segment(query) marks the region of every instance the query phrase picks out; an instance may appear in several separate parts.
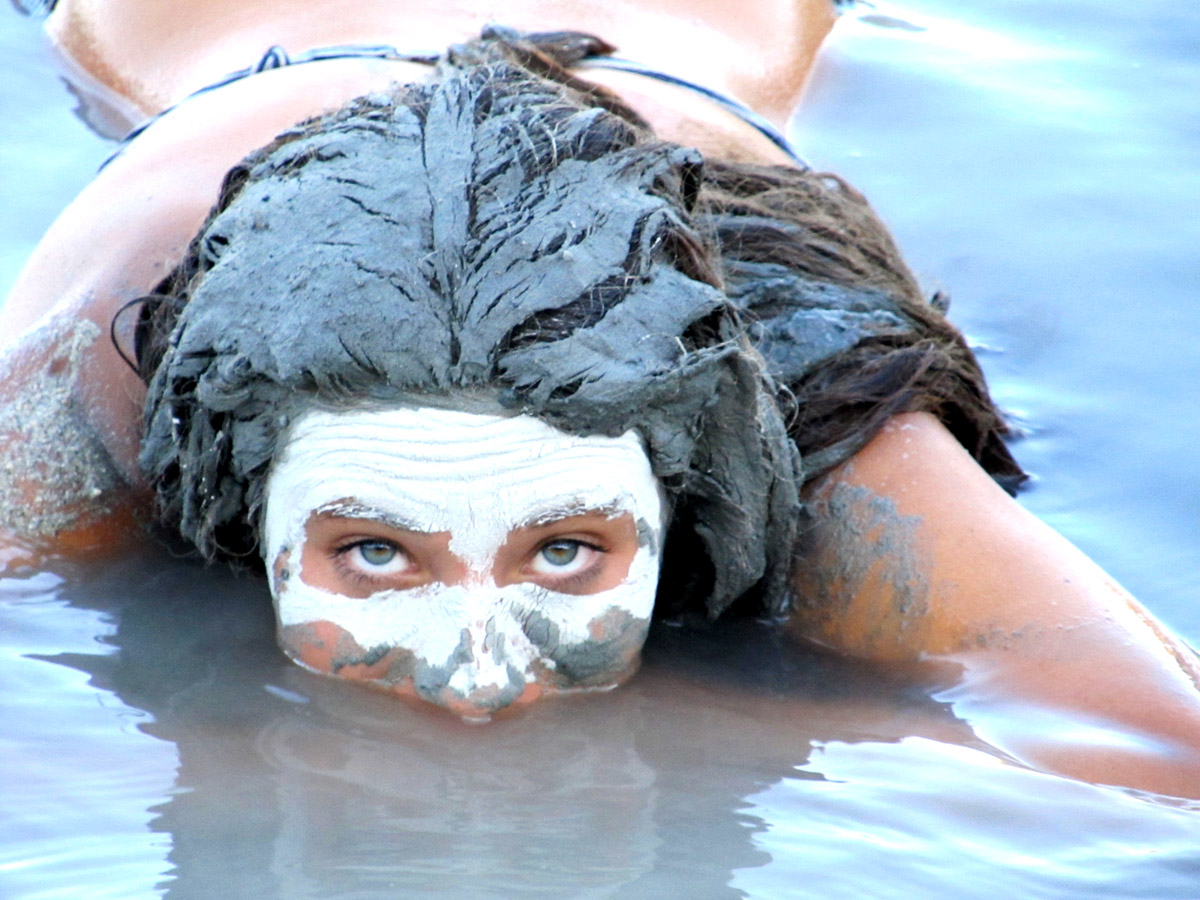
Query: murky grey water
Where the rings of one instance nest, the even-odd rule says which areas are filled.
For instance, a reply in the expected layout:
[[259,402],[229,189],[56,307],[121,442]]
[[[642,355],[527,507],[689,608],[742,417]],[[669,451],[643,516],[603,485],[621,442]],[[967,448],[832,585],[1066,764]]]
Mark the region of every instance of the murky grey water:
[[[793,652],[753,625],[655,634],[644,671],[617,692],[564,698],[485,726],[470,726],[299,671],[274,650],[265,588],[152,551],[89,569],[67,565],[0,581],[0,898],[266,897],[1123,897],[1200,897],[1200,808],[1030,772],[989,751],[947,705],[874,671]],[[843,27],[820,68],[799,132],[807,154],[862,186],[886,214],[926,282],[953,291],[955,319],[981,344],[997,393],[1031,431],[1017,451],[1040,479],[1023,500],[1089,551],[1193,644],[1200,643],[1200,469],[1194,449],[1200,426],[1195,305],[1200,239],[1196,96],[1200,96],[1200,10],[1155,1],[1134,5],[1092,0],[1040,4],[995,0],[979,11],[941,0],[916,0]],[[5,289],[50,218],[89,177],[106,146],[69,119],[70,100],[51,79],[32,23],[0,15],[0,288]],[[889,26],[888,15],[926,26],[925,32]]]
[[869,671],[784,648],[769,631],[749,624],[704,632],[661,631],[640,676],[619,691],[565,698],[485,726],[470,725],[303,672],[275,653],[263,585],[150,555],[86,571],[69,568],[7,583],[3,617],[4,807],[0,856],[7,897],[147,896],[158,888],[171,897],[712,897],[763,896],[1186,897],[1200,884],[1200,811],[1026,771],[987,752],[945,705]]

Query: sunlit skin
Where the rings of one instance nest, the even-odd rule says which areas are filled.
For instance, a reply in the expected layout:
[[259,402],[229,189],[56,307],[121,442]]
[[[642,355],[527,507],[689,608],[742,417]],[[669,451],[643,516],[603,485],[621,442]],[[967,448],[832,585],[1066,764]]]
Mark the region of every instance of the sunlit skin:
[[[1188,796],[1200,796],[1200,680],[1194,655],[1075,549],[997,488],[934,417],[918,414],[899,417],[852,460],[813,486],[809,555],[793,575],[802,604],[790,627],[796,637],[885,664],[934,658],[963,664],[978,702],[1041,707],[1069,719],[1084,714],[1105,719],[1116,729],[1157,738],[1180,751],[1130,754],[1096,746],[1083,753],[1050,734],[1001,736],[995,742],[1031,764],[1071,776]],[[151,113],[233,69],[248,65],[273,43],[295,51],[347,41],[388,41],[422,49],[468,38],[486,20],[539,28],[583,28],[603,35],[628,55],[731,92],[779,122],[794,108],[817,47],[833,23],[832,6],[822,0],[744,4],[673,2],[584,3],[541,0],[505,5],[473,0],[457,4],[370,2],[350,16],[331,0],[308,3],[60,0],[49,26],[53,37],[96,82],[119,94],[134,112]],[[271,71],[187,101],[132,143],[66,210],[39,245],[0,314],[0,331],[12,338],[4,397],[22,395],[31,374],[50,363],[42,344],[22,339],[38,320],[58,328],[87,319],[105,333],[118,307],[148,292],[179,259],[209,211],[224,173],[246,154],[296,122],[398,81],[427,78],[425,66],[344,60]],[[664,136],[717,156],[734,155],[767,163],[784,161],[752,129],[694,93],[624,72],[590,72],[586,76],[615,89]],[[144,389],[106,340],[87,347],[73,400],[131,485],[129,495],[104,499],[112,511],[146,496],[136,462]],[[342,579],[360,567],[345,554],[398,546],[416,561],[396,572],[365,574],[365,578],[468,577],[445,535],[424,535],[428,544],[355,519],[348,531],[332,533],[318,558],[302,557],[304,579]],[[511,557],[494,565],[493,578],[532,577],[531,559],[554,539],[571,540],[592,532],[575,524],[562,533],[510,537]],[[878,528],[876,546],[901,547],[887,560],[864,555],[861,542],[847,541],[856,511],[871,514],[881,500],[892,506],[897,541]],[[339,636],[329,622],[317,622],[302,662],[329,672]],[[899,575],[915,571],[926,591],[915,606],[894,603]],[[824,577],[825,561],[840,568],[848,560],[868,574],[853,584]],[[81,522],[83,542],[108,539],[94,522]],[[841,508],[826,501],[841,488],[859,504]],[[115,329],[124,347],[130,346],[128,317]],[[541,694],[541,685],[530,684],[520,703]],[[326,524],[314,522],[310,535],[315,544]],[[606,578],[610,549],[599,564]],[[371,676],[342,668],[345,677]]]
[[[809,565],[798,569],[794,582],[802,602],[789,626],[795,633],[855,657],[891,662],[938,658],[961,663],[972,711],[987,710],[996,715],[976,726],[1010,753],[1038,767],[1102,783],[1127,785],[1179,796],[1200,796],[1200,660],[1092,560],[1003,492],[932,415],[921,413],[897,416],[858,455],[815,485],[809,498],[817,517],[809,535]],[[1101,723],[1121,740],[1072,745],[1061,738],[1073,719]],[[1051,732],[1031,728],[1019,712],[1020,704],[1057,711],[1064,726]],[[916,607],[905,610],[896,586],[910,584],[914,566],[925,582]],[[851,584],[832,575],[858,559],[866,576]],[[870,545],[899,547],[883,557],[871,551]],[[840,489],[851,502],[829,502]],[[894,516],[872,516],[883,504]]]
[[829,0],[766,0],[737,4],[714,0],[469,0],[447,3],[436,0],[358,0],[351,15],[339,0],[312,0],[284,4],[235,0],[59,0],[47,26],[53,41],[101,84],[117,93],[135,111],[148,115],[178,101],[188,93],[256,60],[269,45],[277,44],[294,53],[310,47],[387,42],[408,51],[435,50],[477,34],[484,25],[495,22],[523,30],[576,29],[602,34],[630,58],[656,60],[659,67],[734,94],[781,123],[793,110],[818,48],[836,18]]
[[[346,598],[366,599],[382,591],[407,591],[433,585],[491,584],[498,588],[527,582],[557,593],[586,597],[610,590],[625,581],[639,544],[633,516],[590,512],[511,531],[486,570],[476,569],[452,551],[450,532],[425,532],[397,527],[384,519],[315,512],[306,523],[299,577],[307,584]],[[342,664],[343,660],[365,652],[352,635],[329,620],[284,629],[280,639],[288,653],[311,669],[384,688],[404,697],[418,697],[410,677],[396,682],[387,675],[406,656],[407,648],[395,647],[368,663]],[[549,670],[539,681],[530,682],[511,705],[520,706],[561,689]],[[490,716],[497,711],[448,694],[438,704],[464,717]],[[636,670],[641,644],[636,641],[610,674],[610,684],[620,683]],[[593,624],[591,637],[597,641],[621,637],[604,632],[605,620],[599,616]],[[272,566],[278,585],[283,570],[291,565],[286,551]]]
[[350,597],[365,598],[381,590],[407,590],[435,583],[458,585],[473,579],[490,579],[498,588],[527,581],[561,593],[590,595],[615,587],[625,579],[638,546],[635,526],[630,515],[610,518],[598,513],[574,516],[546,524],[512,531],[496,556],[489,572],[472,571],[466,562],[450,551],[450,532],[427,533],[400,529],[378,520],[316,513],[308,520],[300,576],[312,586]]
[[[389,670],[403,651],[391,650],[369,664],[340,665],[338,659],[347,653],[361,652],[361,648],[345,630],[328,621],[319,621],[303,627],[292,627],[280,639],[282,648],[295,660],[310,670],[336,676],[385,693],[407,702],[415,708],[428,712],[434,708],[427,699],[419,695],[410,678],[396,683],[385,680]],[[540,682],[529,682],[522,693],[501,709],[483,709],[468,700],[447,696],[440,699],[437,706],[466,721],[486,721],[498,716],[509,715],[555,691]],[[637,668],[635,658],[628,673],[620,673],[613,683],[621,683]]]

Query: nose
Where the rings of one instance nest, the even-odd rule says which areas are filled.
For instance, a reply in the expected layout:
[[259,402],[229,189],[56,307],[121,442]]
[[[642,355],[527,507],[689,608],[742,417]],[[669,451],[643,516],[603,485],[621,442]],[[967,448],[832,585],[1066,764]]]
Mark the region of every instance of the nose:
[[434,702],[438,705],[468,721],[488,721],[493,714],[509,706],[520,706],[534,701],[543,695],[545,689],[540,685],[532,682],[524,684],[520,692],[513,696],[501,697],[490,695],[485,691],[478,691],[464,697],[448,692],[440,699]]
[[498,589],[493,585],[471,587],[463,611],[467,613],[457,648],[443,666],[426,665],[413,679],[417,693],[426,699],[466,717],[485,716],[519,701],[532,698],[541,692],[529,682],[531,657],[522,645],[526,643],[518,621],[499,604]]

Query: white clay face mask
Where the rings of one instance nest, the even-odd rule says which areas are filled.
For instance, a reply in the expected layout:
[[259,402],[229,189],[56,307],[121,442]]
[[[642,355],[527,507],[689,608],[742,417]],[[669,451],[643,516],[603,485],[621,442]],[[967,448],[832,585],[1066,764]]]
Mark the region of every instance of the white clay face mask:
[[480,716],[546,689],[612,686],[635,669],[649,624],[657,585],[665,505],[640,440],[633,431],[616,438],[570,436],[530,416],[505,417],[428,408],[405,408],[373,411],[309,412],[296,421],[268,479],[263,543],[284,651],[311,669],[391,686],[468,715]]

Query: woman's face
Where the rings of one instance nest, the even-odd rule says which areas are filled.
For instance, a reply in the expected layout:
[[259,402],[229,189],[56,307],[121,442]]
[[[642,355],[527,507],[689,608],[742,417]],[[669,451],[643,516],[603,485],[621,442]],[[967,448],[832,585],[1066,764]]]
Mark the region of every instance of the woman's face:
[[379,684],[476,717],[553,689],[611,687],[635,671],[650,620],[657,584],[664,511],[661,492],[638,436],[631,431],[617,438],[571,436],[528,416],[508,417],[406,406],[382,411],[308,412],[295,423],[269,477],[263,543],[277,613],[281,646],[293,659],[314,670]]

